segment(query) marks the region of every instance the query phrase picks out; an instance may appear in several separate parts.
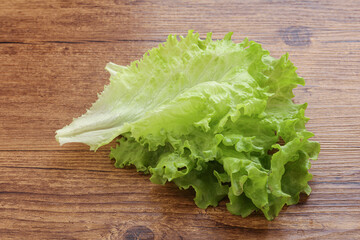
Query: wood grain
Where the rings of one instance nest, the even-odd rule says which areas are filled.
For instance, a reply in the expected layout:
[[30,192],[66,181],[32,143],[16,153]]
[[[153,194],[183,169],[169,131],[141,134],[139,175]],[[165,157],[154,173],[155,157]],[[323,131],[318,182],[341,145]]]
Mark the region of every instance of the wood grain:
[[[277,0],[237,1],[214,0],[186,1],[116,0],[112,1],[58,0],[18,0],[8,1],[0,1],[0,234],[0,239],[237,239],[359,239],[360,233],[360,55],[360,5],[358,1],[289,1]],[[195,29],[203,37],[211,30],[215,39],[221,39],[229,30],[234,32],[233,37],[237,43],[245,37],[259,42],[277,58],[287,52],[308,84],[295,90],[295,102],[309,102],[306,115],[311,118],[307,126],[315,135],[314,140],[320,141],[322,150],[318,161],[313,162],[311,172],[314,176],[310,184],[313,189],[312,195],[297,205],[285,208],[274,221],[269,222],[260,214],[254,214],[245,219],[228,213],[223,200],[218,208],[198,209],[193,202],[194,191],[181,191],[171,184],[161,186],[150,183],[149,177],[130,169],[115,169],[108,156],[110,146],[101,147],[96,153],[88,151],[88,147],[76,143],[59,147],[54,138],[54,132],[85,112],[109,80],[104,68],[109,61],[124,65],[141,57],[146,50],[159,44],[171,33],[186,34],[188,29]]]

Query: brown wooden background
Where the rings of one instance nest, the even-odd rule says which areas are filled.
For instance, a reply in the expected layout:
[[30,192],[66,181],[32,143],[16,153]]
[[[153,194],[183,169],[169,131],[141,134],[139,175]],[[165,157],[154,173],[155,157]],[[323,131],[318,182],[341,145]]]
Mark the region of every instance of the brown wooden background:
[[[96,1],[76,0],[1,0],[0,5],[0,239],[280,239],[360,239],[360,27],[360,1],[285,1],[279,0],[233,1],[203,0],[198,1],[130,0]],[[222,38],[229,30],[234,32],[233,39],[238,42],[245,37],[259,42],[277,58],[287,51],[298,69],[298,73],[305,78],[307,85],[297,89],[295,101],[310,103],[306,115],[311,118],[307,126],[321,143],[322,149],[318,162],[313,162],[311,186],[314,190],[309,198],[298,205],[285,208],[274,221],[269,222],[259,213],[244,219],[227,212],[224,200],[218,208],[199,209],[193,204],[193,191],[181,191],[171,184],[161,186],[150,183],[149,178],[131,169],[115,169],[108,156],[110,146],[103,147],[95,153],[89,151],[87,146],[75,144],[59,147],[54,137],[54,132],[85,112],[108,81],[109,74],[103,69],[108,61],[124,65],[141,57],[146,50],[159,44],[171,33],[186,34],[188,29],[195,29],[203,37],[211,30],[214,38]]]

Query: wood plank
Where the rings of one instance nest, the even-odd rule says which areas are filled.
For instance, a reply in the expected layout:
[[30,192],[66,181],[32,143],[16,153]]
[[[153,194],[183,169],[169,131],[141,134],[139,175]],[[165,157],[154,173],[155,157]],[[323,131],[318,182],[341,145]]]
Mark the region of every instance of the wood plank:
[[61,0],[41,1],[37,0],[27,1],[17,0],[10,4],[6,1],[1,3],[0,8],[2,9],[0,17],[2,24],[0,41],[31,42],[56,41],[77,42],[88,41],[105,41],[144,40],[161,41],[170,33],[178,33],[185,34],[189,28],[203,31],[203,33],[213,31],[215,37],[219,38],[229,31],[235,31],[241,34],[241,38],[246,36],[259,41],[265,36],[266,42],[281,41],[281,33],[291,26],[305,26],[314,40],[319,38],[325,41],[356,41],[360,33],[355,31],[358,27],[360,19],[359,9],[355,0],[343,1],[341,5],[335,0],[323,2],[313,1],[302,1],[292,2],[262,0],[238,2],[234,0],[228,1],[205,0],[195,1],[182,1],[120,0],[109,1],[105,4],[99,0],[90,2],[82,0],[71,1]]
[[[327,171],[315,164],[312,170],[315,176],[311,183],[313,194],[300,204],[286,208],[275,221],[269,222],[259,214],[243,219],[226,211],[224,200],[218,208],[198,209],[193,202],[194,193],[190,191],[180,191],[174,184],[158,185],[150,183],[149,177],[137,172],[133,169],[114,169],[105,152],[92,153],[80,151],[1,151],[0,156],[0,194],[1,222],[11,222],[11,225],[0,225],[0,232],[9,236],[20,228],[23,235],[17,237],[34,236],[72,237],[79,238],[105,238],[120,233],[133,226],[145,226],[153,231],[155,235],[178,236],[187,239],[201,239],[210,232],[215,240],[226,234],[227,240],[244,234],[254,237],[261,233],[291,234],[301,233],[303,237],[319,237],[325,232],[339,233],[356,232],[360,229],[360,223],[354,220],[360,218],[360,200],[359,196],[360,182],[355,170],[352,175],[348,170],[346,176],[341,174],[342,170],[338,168]],[[295,216],[297,221],[291,221]],[[321,177],[316,173],[322,173]]]
[[[73,144],[60,148],[54,139],[55,131],[70,123],[73,117],[79,116],[85,112],[97,98],[96,94],[102,91],[104,85],[108,83],[109,74],[103,68],[110,61],[123,65],[127,65],[132,61],[140,58],[146,50],[158,44],[151,42],[126,42],[117,44],[102,43],[70,44],[56,44],[52,43],[23,45],[9,44],[1,46],[4,54],[0,55],[0,61],[5,62],[0,68],[3,73],[0,77],[2,84],[0,91],[0,121],[2,125],[0,129],[0,150],[51,150],[87,149],[87,147],[79,144]],[[336,61],[329,63],[329,70],[324,70],[323,66],[307,61],[319,58],[317,53],[299,54],[295,51],[291,58],[299,68],[299,74],[306,79],[307,86],[295,89],[295,102],[299,103],[308,102],[309,106],[306,115],[311,119],[308,124],[308,128],[316,134],[316,139],[321,141],[323,149],[339,147],[347,148],[359,146],[360,123],[356,120],[360,115],[360,100],[358,75],[348,74],[350,67],[355,66],[355,60],[344,66],[339,66]],[[279,56],[283,53],[275,48],[274,55]],[[339,50],[338,60],[342,59],[341,50]],[[324,48],[326,52],[331,46]],[[356,51],[360,56],[360,48]],[[324,75],[330,76],[325,79]]]

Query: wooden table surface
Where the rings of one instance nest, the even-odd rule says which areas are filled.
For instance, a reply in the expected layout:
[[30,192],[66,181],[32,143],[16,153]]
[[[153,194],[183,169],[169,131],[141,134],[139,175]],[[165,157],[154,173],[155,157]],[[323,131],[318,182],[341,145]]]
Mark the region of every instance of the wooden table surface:
[[[360,1],[287,1],[279,0],[233,1],[202,0],[198,1],[132,0],[95,1],[77,0],[1,0],[0,5],[0,239],[308,239],[360,239],[360,27]],[[178,190],[173,184],[159,185],[152,184],[147,176],[130,169],[116,169],[108,157],[110,145],[100,148],[96,153],[89,151],[87,146],[79,144],[59,146],[54,137],[54,132],[85,112],[108,81],[109,75],[103,68],[110,61],[123,65],[140,58],[145,51],[164,41],[170,33],[186,34],[189,29],[197,30],[203,38],[211,30],[215,39],[221,39],[229,30],[234,32],[233,38],[237,43],[245,37],[259,42],[277,58],[288,51],[300,74],[306,81],[306,86],[297,88],[295,102],[309,102],[306,115],[311,118],[307,125],[308,129],[316,134],[315,140],[320,141],[322,150],[318,160],[314,162],[311,171],[314,176],[310,184],[313,190],[312,194],[297,205],[285,208],[274,221],[268,221],[260,214],[254,214],[244,219],[227,212],[224,200],[219,207],[203,210],[196,207],[193,201],[194,192]]]

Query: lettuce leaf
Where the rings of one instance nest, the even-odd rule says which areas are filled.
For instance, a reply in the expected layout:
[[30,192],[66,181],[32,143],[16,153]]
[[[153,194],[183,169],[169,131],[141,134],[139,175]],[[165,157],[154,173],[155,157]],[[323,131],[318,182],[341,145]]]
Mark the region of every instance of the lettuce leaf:
[[276,217],[285,204],[289,205],[298,203],[301,191],[310,194],[311,190],[308,183],[312,176],[308,171],[310,167],[309,159],[316,159],[320,150],[319,143],[308,140],[314,135],[305,129],[305,125],[308,120],[304,115],[307,104],[294,104],[291,100],[294,96],[292,91],[298,84],[305,85],[304,80],[296,74],[296,68],[288,59],[287,54],[278,59],[274,58],[256,42],[246,40],[237,44],[230,40],[232,33],[227,34],[222,40],[212,41],[210,32],[205,40],[201,40],[198,33],[189,32],[186,37],[170,35],[165,43],[148,51],[141,60],[133,62],[128,66],[119,66],[111,62],[105,67],[111,73],[110,82],[99,96],[99,98],[84,115],[76,119],[69,125],[57,131],[56,138],[61,144],[72,142],[81,142],[89,145],[92,151],[108,143],[121,134],[118,146],[111,150],[110,157],[116,160],[115,166],[121,168],[128,165],[134,165],[138,170],[152,175],[150,181],[161,185],[171,181],[182,189],[192,188],[196,191],[195,203],[201,208],[217,205],[219,201],[228,196],[227,208],[232,213],[246,217],[254,211],[260,210],[270,220]]

